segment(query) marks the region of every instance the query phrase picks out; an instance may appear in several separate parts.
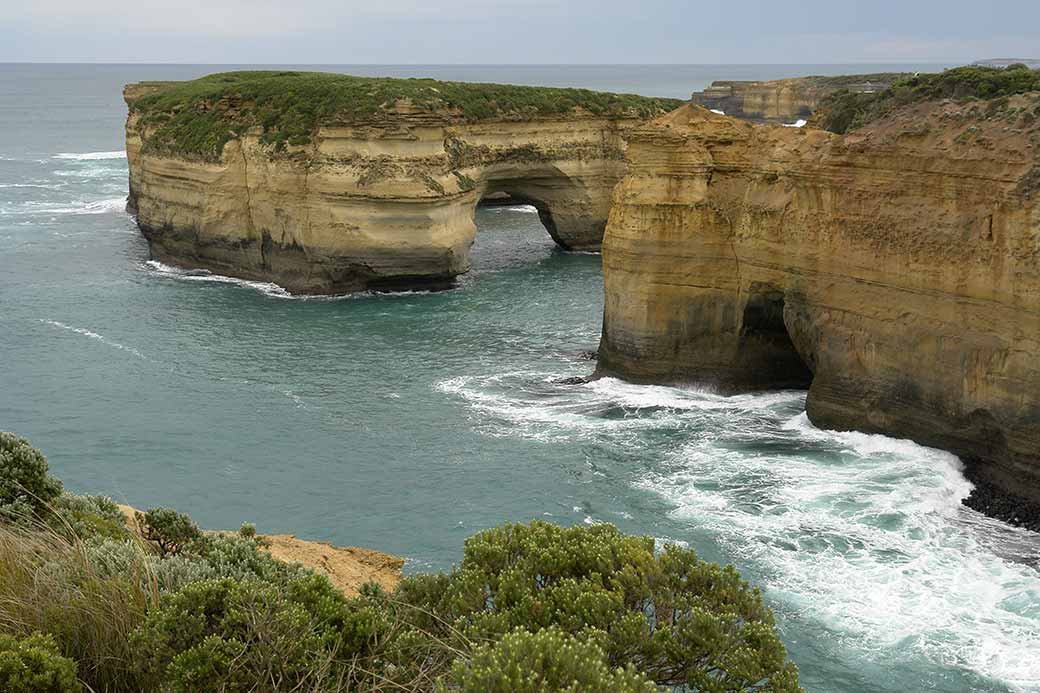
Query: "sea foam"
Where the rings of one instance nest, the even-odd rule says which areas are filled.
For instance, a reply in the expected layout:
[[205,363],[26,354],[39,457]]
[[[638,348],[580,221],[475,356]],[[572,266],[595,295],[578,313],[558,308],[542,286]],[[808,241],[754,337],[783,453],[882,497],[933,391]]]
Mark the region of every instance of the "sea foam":
[[[637,385],[606,378],[579,386],[553,382],[568,373],[541,374],[519,371],[478,376],[461,376],[438,383],[438,390],[460,398],[475,410],[471,425],[487,435],[520,437],[539,441],[580,440],[643,459],[648,435],[675,441],[658,452],[648,471],[637,475],[633,485],[658,496],[670,507],[669,516],[696,535],[705,535],[752,580],[765,588],[768,599],[781,613],[795,613],[818,630],[832,657],[866,659],[880,667],[911,666],[922,657],[938,669],[951,666],[1023,691],[1040,691],[1040,538],[985,517],[960,505],[971,489],[958,459],[949,453],[886,436],[819,430],[804,415],[804,392],[780,392],[726,397],[709,390]],[[578,521],[597,521],[585,508],[575,507]]]
[[126,159],[126,153],[123,149],[116,151],[89,152],[85,153],[63,153],[55,154],[52,158],[57,159],[83,161],[118,159]]

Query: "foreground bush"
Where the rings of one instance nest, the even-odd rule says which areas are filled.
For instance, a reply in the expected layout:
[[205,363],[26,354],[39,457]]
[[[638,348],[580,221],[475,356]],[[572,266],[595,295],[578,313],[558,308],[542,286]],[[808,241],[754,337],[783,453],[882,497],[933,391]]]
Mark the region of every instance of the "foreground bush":
[[199,540],[202,534],[197,525],[186,515],[169,508],[155,508],[143,513],[136,513],[136,519],[142,530],[144,538],[154,542],[163,556],[178,554],[193,542]]
[[480,646],[469,660],[457,662],[453,669],[454,684],[461,693],[485,693],[489,691],[508,691],[516,693],[546,693],[556,691],[609,691],[613,693],[652,693],[658,689],[651,681],[631,668],[611,671],[605,662],[603,653],[593,642],[584,642],[553,628],[533,633],[521,629],[505,635],[500,641]]
[[45,457],[25,440],[10,433],[0,432],[0,516],[12,521],[22,520],[37,516],[43,512],[49,504],[61,494],[62,486],[58,480],[48,474],[48,465]]
[[420,576],[403,581],[394,595],[399,616],[417,629],[465,650],[467,644],[499,640],[518,629],[534,632],[550,627],[601,647],[608,669],[634,667],[660,686],[686,686],[693,690],[734,691],[798,691],[796,667],[786,661],[786,651],[775,630],[773,618],[758,592],[741,579],[735,569],[699,560],[692,550],[671,546],[655,555],[653,538],[625,536],[611,525],[563,528],[538,520],[528,525],[508,525],[480,533],[466,541],[463,562],[449,576]]
[[[362,649],[367,631],[358,621],[365,618],[362,610],[347,608],[346,600],[322,577],[311,575],[278,585],[253,580],[237,581],[229,579],[195,582],[166,597],[131,638],[135,666],[146,688],[176,691],[213,690],[251,690],[261,681],[265,690],[321,690],[334,688],[327,682],[338,673],[333,664]],[[359,631],[362,637],[349,637]]]
[[[25,637],[37,632],[50,633],[63,655],[77,662],[79,677],[94,690],[128,691],[140,689],[130,668],[129,636],[144,619],[145,614],[159,599],[152,581],[146,555],[139,546],[119,544],[110,540],[95,540],[89,543],[44,528],[28,529],[0,524],[0,631]],[[110,561],[102,566],[102,554]]]
[[[51,516],[62,518],[60,525],[0,519],[0,632],[27,639],[0,641],[0,672],[52,672],[62,687],[38,690],[77,690],[75,675],[93,691],[477,691],[502,692],[688,690],[798,692],[798,679],[760,595],[731,568],[701,561],[693,551],[673,546],[656,552],[653,538],[625,536],[611,525],[563,528],[544,522],[502,526],[468,538],[461,563],[450,573],[407,577],[389,594],[372,584],[348,600],[321,574],[271,558],[250,524],[235,534],[202,533],[188,517],[167,508],[150,511],[140,518],[145,540],[128,532],[110,500],[52,494]],[[22,477],[48,488],[45,461],[16,445]],[[12,656],[38,663],[22,670],[10,664]],[[20,690],[10,682],[0,690]]]
[[0,634],[0,689],[6,693],[80,693],[83,689],[76,677],[76,667],[73,661],[60,655],[56,644],[50,636],[36,634],[23,639],[19,639],[8,635]]

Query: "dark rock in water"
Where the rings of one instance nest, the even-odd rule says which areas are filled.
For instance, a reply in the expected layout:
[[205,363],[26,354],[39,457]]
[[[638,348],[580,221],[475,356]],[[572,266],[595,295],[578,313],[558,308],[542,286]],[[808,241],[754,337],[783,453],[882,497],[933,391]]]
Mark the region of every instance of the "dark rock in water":
[[594,361],[598,358],[598,350],[583,350],[578,353],[577,357],[583,360]]
[[1033,502],[1004,490],[982,478],[973,464],[968,463],[965,470],[965,476],[976,486],[969,496],[962,501],[964,505],[986,515],[1006,522],[1012,525],[1040,533],[1040,504]]
[[589,383],[592,378],[585,376],[574,376],[570,377],[557,379],[553,381],[555,384],[572,385],[580,385]]

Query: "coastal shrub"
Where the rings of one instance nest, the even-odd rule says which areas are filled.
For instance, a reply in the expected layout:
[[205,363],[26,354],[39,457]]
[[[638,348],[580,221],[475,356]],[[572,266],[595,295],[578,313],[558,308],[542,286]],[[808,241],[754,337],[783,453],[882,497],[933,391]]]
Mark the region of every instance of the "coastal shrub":
[[507,634],[499,641],[481,645],[469,660],[460,660],[452,668],[453,687],[449,689],[441,684],[439,691],[456,690],[462,693],[484,693],[493,692],[532,693],[609,691],[613,693],[652,693],[658,690],[652,682],[633,668],[611,670],[606,663],[604,653],[593,642],[578,640],[553,627],[536,633],[520,630]]
[[26,521],[39,516],[46,510],[47,506],[62,493],[61,481],[49,475],[47,460],[40,451],[34,448],[24,439],[11,433],[0,432],[0,519],[11,521]]
[[748,691],[798,691],[797,672],[776,632],[772,614],[764,605],[760,593],[742,580],[734,568],[701,561],[692,550],[671,546],[655,554],[653,538],[626,536],[610,525],[564,528],[537,520],[529,525],[507,525],[479,533],[466,541],[463,561],[449,576],[419,576],[404,580],[394,594],[398,616],[416,628],[464,650],[469,643],[499,640],[518,629],[534,632],[550,627],[597,644],[604,652],[609,669],[633,666],[660,686],[686,686],[693,690]]
[[1033,91],[1040,91],[1040,72],[1023,66],[1000,68],[977,66],[964,66],[937,73],[922,73],[905,78],[876,93],[854,93],[846,89],[838,91],[822,99],[818,109],[820,126],[841,135],[866,124],[900,107],[929,100],[952,99],[963,101],[974,99],[990,100]]
[[191,543],[200,539],[202,535],[198,527],[188,516],[170,508],[155,508],[143,513],[137,513],[137,522],[142,529],[142,533],[145,539],[154,542],[162,556],[175,555]]
[[388,118],[398,101],[467,121],[556,115],[580,109],[605,117],[651,117],[681,106],[681,100],[574,89],[439,81],[431,79],[404,79],[361,77],[330,73],[286,71],[240,71],[214,74],[190,81],[144,83],[148,92],[132,101],[131,110],[150,131],[144,145],[146,150],[218,161],[226,143],[254,127],[260,131],[261,141],[276,151],[309,143],[320,125]]
[[76,677],[76,666],[73,661],[61,655],[53,638],[43,634],[34,634],[24,638],[18,638],[0,633],[0,690],[10,693],[80,693],[83,689]]
[[0,632],[26,637],[38,632],[52,636],[62,655],[76,662],[79,678],[93,690],[129,691],[141,689],[130,667],[129,636],[143,620],[146,612],[157,602],[158,594],[150,577],[147,554],[139,547],[135,550],[104,538],[88,543],[66,533],[59,533],[42,526],[28,528],[0,523]]
[[48,523],[57,531],[66,531],[84,539],[101,536],[120,541],[130,540],[131,533],[126,524],[124,515],[117,505],[110,498],[96,495],[80,495],[64,492],[50,505],[51,515],[46,516]]
[[131,639],[135,665],[146,687],[171,691],[220,690],[330,690],[344,684],[348,676],[340,663],[362,653],[369,639],[371,615],[364,610],[349,608],[346,600],[324,577],[310,574],[278,586],[255,580],[238,581],[229,579],[194,582],[165,597]]
[[281,562],[262,550],[262,540],[256,537],[250,538],[233,535],[218,534],[204,537],[191,544],[189,549],[178,554],[166,556],[154,562],[153,571],[160,590],[164,592],[175,591],[191,582],[227,578],[238,580],[254,579],[275,583],[283,583],[309,573],[303,566]]

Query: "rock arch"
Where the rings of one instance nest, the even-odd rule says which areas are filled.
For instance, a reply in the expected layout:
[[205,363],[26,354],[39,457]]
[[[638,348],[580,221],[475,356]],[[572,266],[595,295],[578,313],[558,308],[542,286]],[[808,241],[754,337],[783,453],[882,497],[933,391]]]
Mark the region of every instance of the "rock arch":
[[482,195],[503,191],[534,204],[547,231],[562,248],[598,251],[609,214],[612,190],[624,175],[624,134],[641,121],[571,113],[559,117],[457,124],[428,113],[407,113],[377,124],[322,128],[311,144],[275,155],[254,131],[228,141],[218,162],[194,161],[149,151],[145,146],[149,133],[132,110],[127,123],[127,150],[130,167],[130,207],[156,259],[240,277],[273,281],[295,293],[340,293],[370,289],[437,288],[448,286],[469,267],[468,254],[475,236],[474,211]]

